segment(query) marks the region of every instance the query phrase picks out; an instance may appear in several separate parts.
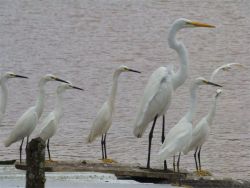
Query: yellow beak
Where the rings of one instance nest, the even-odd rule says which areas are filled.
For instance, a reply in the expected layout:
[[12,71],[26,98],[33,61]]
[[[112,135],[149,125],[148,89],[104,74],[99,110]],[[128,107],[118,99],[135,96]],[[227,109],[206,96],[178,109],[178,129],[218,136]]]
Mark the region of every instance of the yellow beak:
[[197,27],[206,27],[215,28],[215,26],[208,24],[194,21],[192,21],[189,23]]

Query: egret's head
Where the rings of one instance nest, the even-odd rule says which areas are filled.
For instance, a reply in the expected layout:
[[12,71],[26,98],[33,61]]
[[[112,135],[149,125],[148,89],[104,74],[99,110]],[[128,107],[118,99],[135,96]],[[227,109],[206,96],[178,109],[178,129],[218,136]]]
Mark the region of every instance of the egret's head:
[[222,90],[221,89],[217,89],[215,94],[215,98],[217,98],[222,92]]
[[210,85],[219,87],[223,87],[221,85],[211,82],[202,77],[198,77],[197,79],[196,77],[195,83],[198,85]]
[[126,66],[123,65],[121,66],[117,69],[121,72],[131,72],[140,73],[142,72],[132,69],[131,69]]
[[247,68],[243,65],[239,63],[230,63],[225,65],[222,67],[223,72],[224,71],[228,71],[232,69],[232,66],[234,66],[245,69]]
[[46,74],[48,75],[44,75],[46,76],[44,77],[43,78],[45,82],[52,81],[58,81],[66,83],[70,83],[67,81],[63,80],[59,78],[54,75],[50,74]]
[[83,89],[72,85],[71,83],[64,83],[60,85],[57,87],[57,92],[59,93],[63,92],[68,89],[74,89],[83,90]]
[[26,78],[27,80],[28,77],[20,75],[18,75],[12,72],[7,72],[3,74],[3,77],[7,78],[5,79],[14,78]]
[[208,24],[200,22],[194,21],[189,20],[184,18],[181,18],[177,19],[174,23],[175,26],[176,24],[176,27],[180,29],[182,28],[186,28],[201,27],[205,27],[214,28],[215,26]]

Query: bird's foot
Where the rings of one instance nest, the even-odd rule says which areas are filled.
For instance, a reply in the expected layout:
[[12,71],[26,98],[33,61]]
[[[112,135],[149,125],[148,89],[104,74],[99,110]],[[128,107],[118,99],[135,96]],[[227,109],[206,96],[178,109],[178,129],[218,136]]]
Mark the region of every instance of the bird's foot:
[[109,158],[105,159],[102,159],[103,163],[116,163],[118,162],[112,159],[107,159]]
[[212,176],[212,173],[206,170],[198,170],[200,171],[196,171],[196,174],[199,176]]
[[57,161],[50,159],[48,160],[46,160],[45,163],[55,163]]

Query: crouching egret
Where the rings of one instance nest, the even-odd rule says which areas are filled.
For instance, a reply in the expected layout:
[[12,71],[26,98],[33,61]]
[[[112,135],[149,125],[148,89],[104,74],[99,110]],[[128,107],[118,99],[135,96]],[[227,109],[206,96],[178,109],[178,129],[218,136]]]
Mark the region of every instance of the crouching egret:
[[25,137],[27,137],[26,148],[28,143],[30,135],[36,126],[39,119],[43,111],[44,105],[45,91],[44,87],[47,82],[50,81],[58,81],[68,83],[68,82],[61,79],[51,74],[47,74],[47,75],[41,78],[38,85],[39,91],[39,93],[35,106],[30,107],[18,120],[16,123],[16,125],[4,143],[5,147],[7,147],[16,142],[22,140],[20,147],[20,164],[22,160],[22,148],[23,142]]
[[210,82],[205,79],[201,77],[199,77],[192,82],[190,89],[190,106],[188,111],[181,119],[169,132],[166,136],[163,144],[162,145],[158,154],[162,162],[170,156],[175,156],[176,153],[179,153],[178,158],[177,165],[177,169],[179,176],[179,185],[180,183],[180,174],[179,167],[181,151],[182,153],[185,149],[185,148],[189,146],[192,140],[192,122],[195,111],[197,101],[196,96],[196,91],[199,85],[209,85],[221,87],[220,85]]
[[94,141],[98,136],[102,136],[101,140],[102,156],[102,160],[105,162],[113,162],[107,158],[106,139],[107,133],[112,123],[112,115],[113,115],[115,99],[117,91],[118,81],[119,75],[123,72],[131,72],[140,73],[139,71],[131,69],[125,66],[120,66],[113,74],[113,84],[112,86],[110,95],[108,99],[102,106],[100,110],[98,111],[97,116],[94,121],[89,135],[86,142],[90,143]]
[[7,104],[8,96],[8,88],[7,81],[11,78],[25,78],[27,79],[28,77],[20,75],[18,75],[12,72],[5,72],[5,73],[1,75],[0,81],[1,89],[0,108],[0,124],[1,124],[3,117],[5,113]]
[[[163,116],[162,133],[162,143],[164,140],[165,120],[165,116],[164,116],[170,105],[172,93],[172,89],[174,91],[184,83],[188,76],[188,53],[183,43],[176,39],[176,33],[183,28],[207,27],[211,28],[216,27],[211,25],[203,23],[197,22],[182,18],[176,20],[172,25],[168,37],[168,41],[169,47],[175,50],[178,54],[180,61],[180,68],[177,72],[173,72],[172,77],[167,85],[166,84],[162,85],[161,83],[163,79],[169,71],[167,67],[161,67],[155,70],[150,77],[145,89],[139,108],[134,125],[134,135],[138,138],[142,137],[143,134],[148,126],[149,123],[153,121],[153,124],[149,134],[148,155],[147,164],[147,168],[150,168],[150,162],[151,144],[153,136],[153,133],[157,117]],[[167,166],[165,161],[164,167],[166,170]],[[162,88],[163,85],[166,88]]]
[[73,84],[62,84],[57,87],[56,94],[56,104],[54,110],[43,120],[42,125],[43,128],[42,129],[38,136],[39,137],[43,139],[45,141],[47,141],[47,147],[49,159],[51,162],[51,157],[49,147],[49,142],[51,137],[54,136],[57,130],[59,122],[63,114],[63,101],[62,94],[68,89],[73,89],[84,90],[80,88],[72,85]]

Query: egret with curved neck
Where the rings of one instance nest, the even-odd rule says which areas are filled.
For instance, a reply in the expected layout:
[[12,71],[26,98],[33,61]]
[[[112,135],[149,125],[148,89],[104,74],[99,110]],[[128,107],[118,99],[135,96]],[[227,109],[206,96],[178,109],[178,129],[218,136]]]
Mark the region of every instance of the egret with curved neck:
[[116,94],[117,93],[118,81],[119,75],[123,72],[133,72],[140,73],[140,72],[129,68],[125,66],[121,66],[114,72],[113,77],[113,82],[110,95],[109,94],[108,100],[104,103],[99,111],[98,110],[97,116],[94,121],[89,135],[86,142],[90,143],[94,141],[98,136],[102,136],[101,140],[102,156],[102,160],[105,162],[111,162],[113,161],[107,158],[106,140],[106,136],[109,129],[112,123],[112,115],[114,110],[114,106]]
[[[171,100],[173,92],[184,83],[188,76],[188,53],[183,43],[175,38],[178,31],[184,28],[205,27],[215,27],[208,24],[197,22],[192,21],[184,18],[180,18],[175,21],[172,25],[168,37],[168,43],[170,48],[174,49],[177,53],[179,57],[180,61],[180,68],[176,73],[171,69],[172,75],[169,84],[161,84],[164,77],[169,77],[169,71],[167,67],[161,67],[155,70],[150,77],[145,89],[136,118],[134,125],[134,135],[139,138],[142,136],[148,126],[149,123],[153,121],[153,124],[149,134],[148,155],[147,164],[147,168],[150,168],[151,143],[153,137],[153,133],[156,121],[159,116],[163,116],[162,133],[162,142],[164,141],[165,123],[165,114],[170,105]],[[167,169],[166,162],[164,164],[164,169]]]
[[7,147],[11,145],[11,144],[16,142],[22,140],[21,143],[19,150],[20,150],[20,163],[22,160],[22,148],[23,142],[25,137],[27,137],[27,141],[26,146],[27,146],[29,139],[30,134],[32,133],[36,126],[39,119],[40,118],[43,111],[44,105],[45,92],[44,88],[45,84],[49,81],[58,81],[68,83],[68,82],[61,79],[51,74],[47,74],[47,75],[41,78],[38,85],[39,90],[39,94],[37,98],[35,106],[30,107],[18,120],[16,123],[16,125],[4,143],[6,148]]
[[56,104],[54,110],[46,117],[42,123],[42,127],[43,127],[38,136],[39,137],[43,139],[45,141],[47,141],[47,149],[50,162],[51,160],[50,150],[49,148],[50,138],[55,135],[56,131],[57,131],[59,122],[63,114],[63,99],[62,95],[66,90],[71,89],[73,89],[84,90],[80,88],[72,85],[73,84],[62,84],[57,87],[56,94]]
[[7,81],[11,78],[29,78],[25,76],[18,75],[12,72],[6,72],[1,76],[0,80],[1,90],[0,107],[0,122],[1,124],[4,115],[6,111],[8,96],[8,88]]
[[179,167],[181,151],[182,153],[190,144],[192,140],[192,121],[196,111],[196,107],[197,101],[196,94],[197,88],[201,85],[209,85],[221,87],[220,85],[210,82],[205,79],[201,77],[199,77],[191,84],[190,91],[190,106],[188,111],[187,112],[181,119],[169,132],[166,136],[164,142],[161,147],[159,152],[159,156],[162,161],[166,160],[167,158],[171,156],[175,156],[176,153],[178,153],[177,169],[179,176],[179,184],[180,182],[180,174]]

